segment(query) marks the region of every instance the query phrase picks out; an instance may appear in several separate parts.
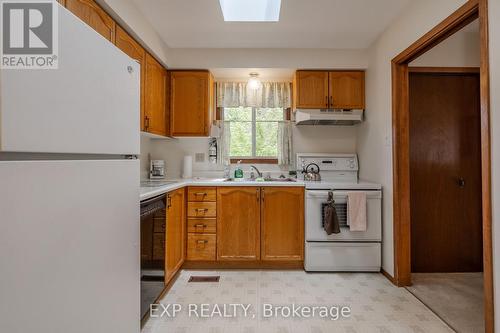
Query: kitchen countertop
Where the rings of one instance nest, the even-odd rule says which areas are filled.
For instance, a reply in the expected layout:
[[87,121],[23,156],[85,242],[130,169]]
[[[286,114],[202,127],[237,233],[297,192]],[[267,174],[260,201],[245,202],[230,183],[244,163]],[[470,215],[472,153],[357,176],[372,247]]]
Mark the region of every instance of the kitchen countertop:
[[140,201],[144,200],[187,186],[276,186],[299,187],[305,187],[305,182],[300,180],[294,182],[286,181],[274,181],[270,182],[260,181],[226,181],[222,178],[210,179],[212,178],[197,178],[193,179],[165,180],[161,180],[174,182],[168,184],[151,187],[151,186],[146,187],[142,186],[140,188]]

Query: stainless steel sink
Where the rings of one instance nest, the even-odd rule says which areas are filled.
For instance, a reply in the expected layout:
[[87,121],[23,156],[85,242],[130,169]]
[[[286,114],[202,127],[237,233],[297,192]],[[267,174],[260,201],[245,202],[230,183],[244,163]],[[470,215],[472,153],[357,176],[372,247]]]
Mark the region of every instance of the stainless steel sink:
[[265,178],[257,180],[259,178],[236,178],[238,179],[232,178],[228,178],[223,181],[228,182],[296,182],[297,180],[293,178]]

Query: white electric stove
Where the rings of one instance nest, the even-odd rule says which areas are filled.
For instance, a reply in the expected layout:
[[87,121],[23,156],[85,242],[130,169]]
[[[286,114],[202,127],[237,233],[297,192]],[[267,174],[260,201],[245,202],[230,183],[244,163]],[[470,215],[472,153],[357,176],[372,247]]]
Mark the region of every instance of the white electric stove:
[[[316,164],[319,168],[322,181],[306,181],[305,228],[305,253],[304,264],[306,271],[380,271],[381,263],[381,207],[382,193],[380,184],[362,181],[358,179],[359,166],[357,154],[328,154],[298,153],[297,158],[297,169],[300,177],[300,171],[312,163]],[[367,231],[350,231],[347,204],[348,192],[361,191],[366,192],[367,202]],[[341,233],[328,235],[323,228],[324,208],[327,202],[329,192],[333,193],[336,208],[340,223]]]

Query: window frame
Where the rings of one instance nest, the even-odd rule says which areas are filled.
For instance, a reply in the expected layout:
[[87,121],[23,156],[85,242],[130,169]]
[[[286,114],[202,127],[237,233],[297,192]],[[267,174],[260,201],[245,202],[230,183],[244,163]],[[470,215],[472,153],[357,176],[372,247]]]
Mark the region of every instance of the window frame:
[[[240,161],[245,164],[257,163],[260,164],[278,164],[278,160],[277,156],[256,156],[256,122],[263,122],[278,123],[287,120],[287,108],[280,108],[283,112],[283,120],[267,120],[257,121],[256,116],[258,107],[250,107],[252,110],[252,116],[251,120],[247,121],[228,121],[231,122],[247,122],[251,123],[251,132],[252,152],[252,156],[230,156],[230,163],[236,163]],[[225,111],[223,106],[221,112],[223,121],[225,117]]]

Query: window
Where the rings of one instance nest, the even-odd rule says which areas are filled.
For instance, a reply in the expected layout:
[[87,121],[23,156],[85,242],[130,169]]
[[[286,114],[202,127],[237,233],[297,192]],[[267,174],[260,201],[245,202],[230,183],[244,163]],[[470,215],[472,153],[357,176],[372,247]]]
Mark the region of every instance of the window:
[[277,145],[278,123],[284,120],[284,112],[283,108],[271,108],[240,107],[236,108],[224,108],[224,120],[230,122],[230,158],[265,159],[275,159],[277,156]]

